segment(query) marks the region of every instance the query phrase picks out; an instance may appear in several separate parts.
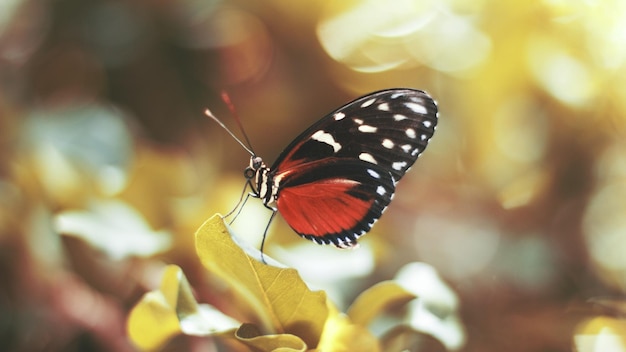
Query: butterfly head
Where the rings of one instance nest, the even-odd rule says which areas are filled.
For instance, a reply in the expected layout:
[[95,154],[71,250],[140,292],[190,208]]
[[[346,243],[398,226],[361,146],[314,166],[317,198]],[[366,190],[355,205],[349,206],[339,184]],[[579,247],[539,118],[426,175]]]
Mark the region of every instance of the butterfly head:
[[262,158],[254,155],[252,155],[250,159],[250,161],[249,165],[244,171],[244,175],[247,180],[250,180],[254,178],[257,173],[259,169],[265,168],[266,166],[263,161]]

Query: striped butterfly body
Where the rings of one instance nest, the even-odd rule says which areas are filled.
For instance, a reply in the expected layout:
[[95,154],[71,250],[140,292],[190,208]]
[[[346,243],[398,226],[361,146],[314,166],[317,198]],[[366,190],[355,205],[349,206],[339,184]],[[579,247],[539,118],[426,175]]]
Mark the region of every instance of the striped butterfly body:
[[385,210],[393,197],[397,183],[425,149],[435,130],[438,118],[436,102],[423,91],[411,89],[389,89],[368,94],[341,107],[321,119],[295,138],[284,150],[271,167],[267,167],[260,157],[252,155],[249,166],[244,172],[252,191],[252,195],[261,199],[264,205],[273,211],[272,218],[278,211],[295,232],[304,238],[320,244],[332,244],[340,248],[350,248],[357,245],[357,238],[369,231]]

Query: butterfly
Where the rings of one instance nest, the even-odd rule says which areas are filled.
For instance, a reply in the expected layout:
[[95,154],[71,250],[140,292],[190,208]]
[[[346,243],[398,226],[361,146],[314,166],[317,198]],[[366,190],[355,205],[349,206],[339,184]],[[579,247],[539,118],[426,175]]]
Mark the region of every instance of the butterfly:
[[[424,91],[406,88],[394,88],[371,93],[350,102],[325,116],[304,131],[289,144],[270,167],[241,142],[237,140],[251,155],[249,166],[245,169],[244,174],[251,189],[250,195],[261,199],[264,205],[272,211],[270,223],[277,211],[297,234],[318,244],[332,244],[339,248],[351,248],[357,246],[357,239],[369,231],[391,202],[398,182],[425,149],[434,133],[438,120],[438,109],[435,101]],[[223,124],[213,117],[224,128]]]

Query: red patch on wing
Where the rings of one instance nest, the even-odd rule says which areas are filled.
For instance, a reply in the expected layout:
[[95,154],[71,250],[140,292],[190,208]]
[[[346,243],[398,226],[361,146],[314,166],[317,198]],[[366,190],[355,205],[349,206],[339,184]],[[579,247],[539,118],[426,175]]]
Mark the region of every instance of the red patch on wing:
[[336,233],[353,228],[366,216],[375,199],[363,200],[352,196],[346,192],[360,184],[356,181],[343,179],[326,179],[318,181],[282,189],[277,201],[277,207],[282,216],[293,229],[300,234],[319,236]]

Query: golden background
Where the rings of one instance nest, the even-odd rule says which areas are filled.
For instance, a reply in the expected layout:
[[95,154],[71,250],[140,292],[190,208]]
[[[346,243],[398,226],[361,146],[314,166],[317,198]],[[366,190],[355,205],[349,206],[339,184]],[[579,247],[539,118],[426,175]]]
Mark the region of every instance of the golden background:
[[[432,265],[458,295],[467,351],[626,351],[624,328],[626,273],[626,2],[618,0],[471,1],[467,0],[333,1],[160,0],[155,1],[7,0],[0,3],[0,341],[7,351],[133,351],[124,331],[127,312],[143,293],[157,286],[165,263],[180,264],[189,278],[198,300],[229,309],[221,288],[204,275],[193,249],[193,231],[214,212],[227,213],[239,199],[249,155],[203,113],[207,107],[239,135],[231,113],[219,95],[227,91],[258,155],[269,164],[300,131],[345,102],[371,91],[393,87],[426,89],[439,103],[440,121],[430,146],[403,180],[387,213],[362,241],[364,249],[344,253],[302,240],[281,220],[276,221],[266,242],[266,253],[301,271],[305,278],[346,304],[363,288],[391,277],[405,263],[420,261]],[[270,215],[257,200],[251,200],[233,226],[256,247]],[[193,351],[198,345],[180,338],[174,345]],[[597,336],[604,344],[580,342]]]

